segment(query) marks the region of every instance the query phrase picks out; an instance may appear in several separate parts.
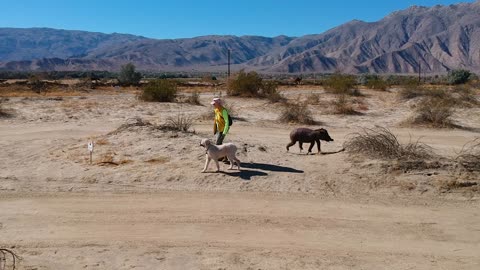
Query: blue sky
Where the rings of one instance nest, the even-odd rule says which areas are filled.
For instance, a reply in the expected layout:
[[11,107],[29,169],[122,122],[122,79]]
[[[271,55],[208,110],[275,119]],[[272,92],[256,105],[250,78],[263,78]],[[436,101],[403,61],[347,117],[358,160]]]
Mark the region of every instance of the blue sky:
[[133,1],[119,0],[115,1],[107,0],[35,0],[26,1],[20,0],[0,0],[2,11],[0,18],[0,27],[42,27],[110,33],[126,33],[154,38],[176,38],[191,37],[214,34],[219,35],[256,35],[272,37],[283,34],[289,36],[300,36],[308,34],[317,34],[354,19],[369,21],[376,21],[394,11],[407,8],[412,5],[432,6],[438,4],[447,5],[462,2],[474,2],[474,0],[457,1],[447,0],[376,0],[367,1],[353,0],[335,0],[331,1],[313,0],[239,0],[233,1],[201,0],[155,1],[139,0]]

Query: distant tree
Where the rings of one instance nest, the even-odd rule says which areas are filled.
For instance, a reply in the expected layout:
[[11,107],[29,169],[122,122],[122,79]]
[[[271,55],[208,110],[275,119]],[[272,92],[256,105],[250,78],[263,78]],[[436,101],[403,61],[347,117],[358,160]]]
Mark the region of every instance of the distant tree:
[[459,70],[453,70],[448,73],[448,75],[447,79],[449,83],[454,85],[459,84],[463,84],[468,82],[472,74],[470,71],[461,69],[457,69]]
[[129,63],[121,67],[121,70],[119,75],[118,78],[119,83],[123,85],[138,85],[141,79],[141,73],[135,71],[135,66],[131,63]]

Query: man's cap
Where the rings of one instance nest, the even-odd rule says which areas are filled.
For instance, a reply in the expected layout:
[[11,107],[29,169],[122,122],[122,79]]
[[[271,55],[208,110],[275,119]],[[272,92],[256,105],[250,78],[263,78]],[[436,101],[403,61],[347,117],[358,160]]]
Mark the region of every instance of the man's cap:
[[214,98],[210,104],[213,105],[217,104],[222,105],[222,102],[220,98]]

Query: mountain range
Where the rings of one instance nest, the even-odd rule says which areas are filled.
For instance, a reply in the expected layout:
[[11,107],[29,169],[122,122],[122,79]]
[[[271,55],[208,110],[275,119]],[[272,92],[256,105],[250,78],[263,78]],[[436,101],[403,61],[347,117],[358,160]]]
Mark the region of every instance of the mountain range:
[[246,36],[207,36],[179,39],[153,39],[140,36],[115,33],[111,34],[43,28],[0,28],[0,69],[16,71],[50,71],[101,70],[118,71],[122,65],[131,62],[140,70],[149,71],[225,71],[228,58],[228,50],[231,50],[231,61],[234,69],[254,70],[264,73],[323,73],[339,71],[346,73],[417,73],[420,67],[422,73],[443,73],[453,69],[468,69],[475,72],[480,72],[480,1],[446,6],[439,5],[431,7],[413,6],[407,9],[395,12],[376,22],[367,22],[354,20],[320,34],[297,37],[280,36],[276,37]]

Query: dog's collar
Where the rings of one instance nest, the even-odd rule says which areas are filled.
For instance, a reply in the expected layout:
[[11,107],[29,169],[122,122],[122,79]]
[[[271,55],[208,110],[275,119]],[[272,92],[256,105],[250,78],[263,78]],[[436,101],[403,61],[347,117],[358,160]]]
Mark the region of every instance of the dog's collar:
[[213,145],[208,145],[210,146],[206,147],[206,154],[208,154],[208,152],[209,148]]

